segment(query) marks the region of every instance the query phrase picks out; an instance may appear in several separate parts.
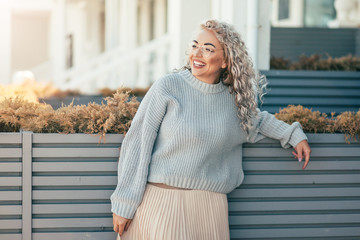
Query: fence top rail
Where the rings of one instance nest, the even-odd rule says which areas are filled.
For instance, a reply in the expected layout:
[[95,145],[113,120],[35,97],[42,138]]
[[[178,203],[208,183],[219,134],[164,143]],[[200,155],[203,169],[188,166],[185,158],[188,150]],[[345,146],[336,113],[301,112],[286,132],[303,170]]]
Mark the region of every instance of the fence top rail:
[[358,72],[342,71],[318,71],[298,70],[294,71],[286,70],[262,70],[261,73],[266,75],[268,78],[272,78],[277,77],[275,78],[290,77],[303,77],[324,78],[339,78],[344,79],[342,78],[350,79],[348,78],[355,79],[359,79],[360,81],[360,73]]
[[21,133],[5,132],[1,132],[0,135],[0,144],[20,144],[22,141],[21,137]]

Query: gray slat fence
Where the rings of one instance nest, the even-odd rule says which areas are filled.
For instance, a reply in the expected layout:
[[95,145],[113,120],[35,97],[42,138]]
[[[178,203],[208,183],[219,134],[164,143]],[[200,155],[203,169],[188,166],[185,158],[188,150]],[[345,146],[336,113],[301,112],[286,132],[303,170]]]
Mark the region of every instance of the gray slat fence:
[[275,70],[261,72],[266,76],[269,82],[268,86],[269,90],[264,99],[264,103],[261,108],[272,113],[279,112],[279,108],[285,108],[290,104],[297,105],[301,105],[308,108],[325,113],[329,115],[333,112],[337,114],[346,111],[358,111],[360,108],[360,72],[342,72],[320,71],[297,71]]
[[[112,220],[109,197],[116,185],[116,173],[118,157],[123,135],[108,134],[105,143],[98,144],[99,137],[85,134],[34,134],[30,132],[20,133],[0,133],[0,240],[32,239],[36,240],[115,239],[115,235],[112,231]],[[230,232],[233,239],[360,239],[360,143],[345,144],[343,134],[307,134],[313,150],[311,163],[306,171],[302,171],[300,166],[292,157],[290,149],[282,149],[277,141],[266,139],[256,144],[244,144],[243,163],[246,175],[244,183],[241,187],[228,194]]]
[[336,29],[332,28],[279,28],[273,27],[271,30],[271,34],[270,55],[276,57],[284,57],[285,59],[289,59],[296,62],[299,56],[303,54],[309,56],[316,53],[321,54],[328,54],[333,57],[341,57],[350,54],[359,56],[360,46],[358,36],[360,32],[359,28],[340,28]]

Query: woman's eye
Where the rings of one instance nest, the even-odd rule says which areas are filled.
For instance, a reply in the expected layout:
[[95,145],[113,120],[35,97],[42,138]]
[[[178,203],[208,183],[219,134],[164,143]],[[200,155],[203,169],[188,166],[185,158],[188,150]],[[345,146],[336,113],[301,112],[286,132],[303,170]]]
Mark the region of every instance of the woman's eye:
[[209,52],[213,52],[213,50],[209,48],[205,48],[205,51],[211,53]]
[[197,47],[197,45],[192,45],[191,47],[194,49],[198,48]]

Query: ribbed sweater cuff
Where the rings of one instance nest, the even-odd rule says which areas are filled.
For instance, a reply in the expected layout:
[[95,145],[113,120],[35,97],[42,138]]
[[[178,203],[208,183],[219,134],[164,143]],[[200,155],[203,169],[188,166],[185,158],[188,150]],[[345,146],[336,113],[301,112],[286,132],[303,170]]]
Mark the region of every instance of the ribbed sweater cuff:
[[111,211],[117,215],[128,219],[132,219],[136,211],[137,207],[127,204],[122,202],[112,201],[112,206]]
[[292,134],[290,140],[289,139],[289,144],[293,146],[293,147],[297,147],[295,146],[300,142],[304,140],[307,140],[307,136],[304,133],[301,128],[296,128]]

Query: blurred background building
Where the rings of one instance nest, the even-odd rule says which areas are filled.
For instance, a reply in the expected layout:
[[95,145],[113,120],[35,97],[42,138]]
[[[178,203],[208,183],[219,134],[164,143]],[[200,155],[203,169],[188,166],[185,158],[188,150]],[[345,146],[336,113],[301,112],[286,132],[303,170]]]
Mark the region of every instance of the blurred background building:
[[38,80],[50,81],[62,89],[77,89],[84,93],[93,93],[104,87],[115,89],[122,85],[130,87],[147,87],[161,76],[175,68],[181,68],[186,62],[186,46],[200,22],[210,18],[214,18],[232,23],[243,36],[256,67],[262,70],[268,70],[271,56],[293,59],[302,54],[327,53],[335,57],[349,54],[360,55],[360,0],[354,0],[11,0],[0,0],[0,84],[7,84],[19,81],[26,77],[32,77]]

